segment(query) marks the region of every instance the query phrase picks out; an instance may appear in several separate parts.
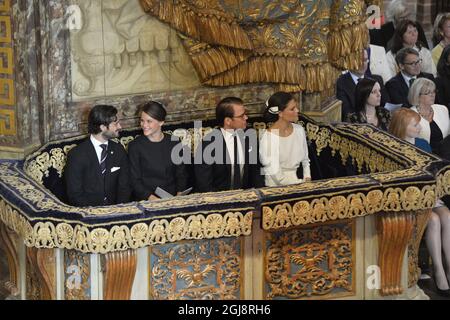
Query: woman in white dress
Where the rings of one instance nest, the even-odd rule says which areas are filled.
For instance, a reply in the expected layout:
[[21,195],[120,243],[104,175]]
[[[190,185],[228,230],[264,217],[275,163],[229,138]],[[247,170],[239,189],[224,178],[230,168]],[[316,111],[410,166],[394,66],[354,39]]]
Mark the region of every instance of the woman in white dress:
[[[441,141],[450,134],[450,127],[449,112],[447,107],[434,103],[436,93],[436,89],[435,85],[432,81],[425,78],[418,78],[413,84],[409,90],[408,99],[412,106],[411,109],[419,114],[421,119],[420,122],[421,129],[419,137],[425,139],[431,146],[433,153],[437,153],[439,149]],[[450,210],[439,198],[432,211],[425,234],[425,240],[433,262],[434,278],[438,293],[443,296],[450,297]]]
[[421,71],[424,72],[429,73],[436,77],[437,73],[436,65],[433,61],[431,52],[421,43],[418,39],[417,23],[410,20],[405,20],[400,23],[394,34],[392,46],[386,55],[386,59],[388,63],[388,67],[391,74],[397,74],[399,70],[396,62],[395,57],[398,51],[403,48],[407,47],[415,49],[419,54],[421,61]]
[[[273,123],[267,130],[262,133],[260,140],[260,148],[259,153],[265,179],[265,186],[278,186],[295,184],[311,180],[310,165],[308,154],[308,148],[305,131],[301,125],[297,124],[299,111],[297,102],[290,93],[282,92],[277,92],[271,96],[266,103],[265,120]],[[303,171],[303,178],[297,177],[297,170],[301,163]]]

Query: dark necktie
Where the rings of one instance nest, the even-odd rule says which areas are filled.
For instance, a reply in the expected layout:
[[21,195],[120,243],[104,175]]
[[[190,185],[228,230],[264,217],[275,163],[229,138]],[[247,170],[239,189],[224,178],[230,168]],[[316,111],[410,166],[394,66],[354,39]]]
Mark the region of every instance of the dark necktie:
[[102,175],[104,175],[106,171],[106,165],[107,149],[107,145],[105,144],[100,144],[101,149],[102,148],[100,164],[100,167]]
[[105,185],[106,167],[107,149],[107,145],[105,144],[100,144],[101,149],[102,148],[100,164],[101,173],[102,173],[104,181],[103,186],[104,184],[104,198],[103,200],[104,204],[107,204],[106,187]]
[[237,135],[235,135],[234,138],[234,158],[233,167],[234,171],[233,180],[233,189],[240,189],[241,187],[241,178],[240,167],[238,159],[239,159],[238,150],[238,142]]
[[409,87],[411,87],[412,86],[414,81],[415,81],[415,78],[411,78],[409,81]]

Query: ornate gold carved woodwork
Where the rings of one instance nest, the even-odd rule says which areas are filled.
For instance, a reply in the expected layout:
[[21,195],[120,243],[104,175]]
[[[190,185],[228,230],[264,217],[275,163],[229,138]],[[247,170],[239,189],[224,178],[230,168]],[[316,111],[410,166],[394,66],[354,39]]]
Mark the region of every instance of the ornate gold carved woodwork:
[[402,294],[404,289],[401,283],[402,267],[404,254],[412,235],[415,222],[415,217],[414,213],[408,212],[390,212],[388,213],[380,213],[376,218],[376,222],[378,238],[379,254],[378,263],[381,273],[381,287],[380,292],[381,296],[394,295]]
[[65,300],[90,300],[90,290],[91,286],[90,281],[90,255],[73,250],[65,250],[64,254],[65,286]]
[[56,264],[55,253],[53,249],[39,249],[32,247],[27,247],[26,251],[27,259],[27,299],[36,300],[56,300]]
[[16,245],[16,236],[14,232],[8,228],[0,221],[0,245],[4,250],[8,263],[9,276],[9,280],[5,282],[4,286],[11,296],[18,296],[20,292],[19,285],[19,262],[17,250]]
[[244,270],[242,254],[243,239],[231,238],[225,239],[194,241],[186,241],[181,243],[162,245],[151,247],[149,268],[150,276],[150,299],[177,299],[242,299],[243,290],[242,285]]
[[414,225],[413,235],[410,242],[408,246],[408,274],[409,272],[408,281],[408,288],[415,285],[419,279],[421,271],[418,261],[419,251],[420,244],[429,219],[431,215],[431,209],[429,210],[421,210],[416,212],[415,217],[416,217]]
[[134,250],[125,250],[127,251],[112,252],[108,253],[103,256],[104,260],[104,283],[103,300],[128,300],[130,299],[132,287],[136,271],[137,262],[136,251]]
[[336,1],[331,5],[322,1],[228,1],[224,2],[210,1],[195,2],[182,0],[176,3],[169,1],[140,0],[143,10],[169,24],[183,35],[184,43],[200,78],[204,85],[226,86],[244,83],[258,83],[265,82],[281,84],[288,91],[320,91],[331,88],[338,74],[335,66],[345,69],[356,69],[362,63],[362,50],[367,43],[368,33],[365,23],[364,4],[359,0]]
[[265,241],[264,268],[265,290],[264,295],[266,299],[297,299],[305,297],[312,298],[316,297],[321,299],[351,295],[355,295],[355,219],[336,223],[330,223],[269,233],[265,232]]

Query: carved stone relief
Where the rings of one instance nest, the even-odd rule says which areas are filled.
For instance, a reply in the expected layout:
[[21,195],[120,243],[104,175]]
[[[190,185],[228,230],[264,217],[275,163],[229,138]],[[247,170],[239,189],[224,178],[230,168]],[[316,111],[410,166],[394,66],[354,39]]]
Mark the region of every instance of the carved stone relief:
[[199,80],[187,54],[178,37],[177,33],[162,23],[146,14],[142,9],[138,0],[74,0],[70,8],[71,18],[67,20],[70,33],[72,72],[72,96],[74,101],[78,101],[98,97],[108,97],[113,96],[192,88],[199,86]]

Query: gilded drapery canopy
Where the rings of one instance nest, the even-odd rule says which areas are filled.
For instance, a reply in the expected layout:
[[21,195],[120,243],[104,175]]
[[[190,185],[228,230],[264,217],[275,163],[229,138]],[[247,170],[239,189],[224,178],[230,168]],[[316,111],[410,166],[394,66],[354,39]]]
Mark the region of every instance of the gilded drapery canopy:
[[143,9],[148,13],[167,23],[179,33],[203,84],[215,86],[224,86],[251,83],[278,83],[283,90],[315,92],[322,91],[333,86],[339,69],[348,69],[357,68],[362,59],[362,50],[368,43],[368,32],[365,24],[366,16],[364,0],[140,0]]

